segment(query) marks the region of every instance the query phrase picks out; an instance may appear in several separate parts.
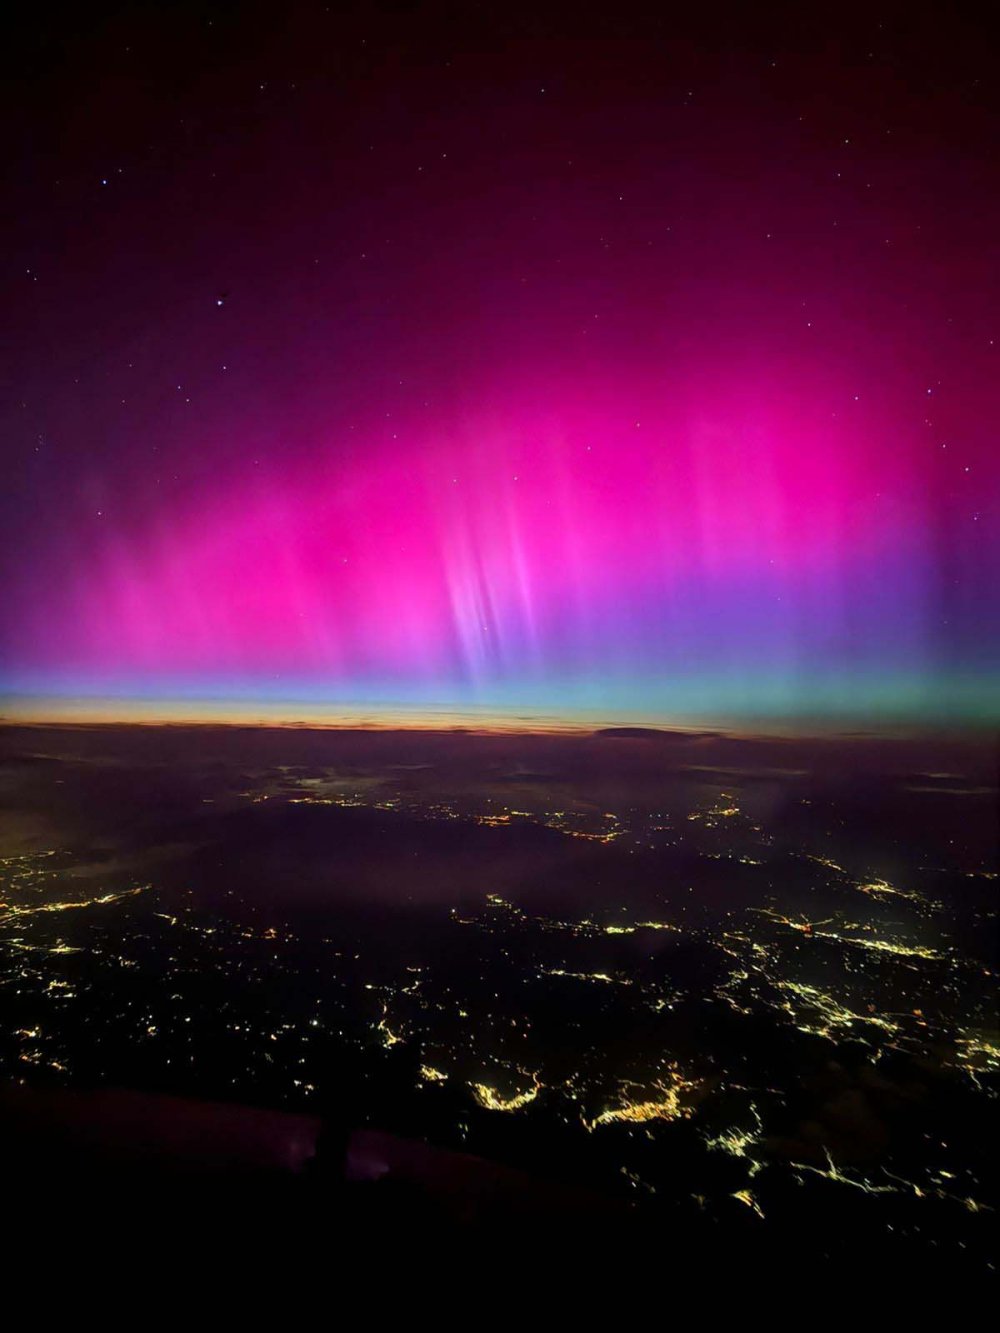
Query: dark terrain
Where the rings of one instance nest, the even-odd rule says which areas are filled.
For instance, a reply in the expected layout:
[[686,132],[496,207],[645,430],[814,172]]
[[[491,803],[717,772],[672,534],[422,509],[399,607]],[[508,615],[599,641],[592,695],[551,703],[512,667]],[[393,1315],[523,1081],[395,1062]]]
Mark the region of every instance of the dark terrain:
[[[304,1216],[331,1189],[356,1216],[481,1227],[555,1217],[626,1228],[694,1253],[720,1237],[752,1256],[779,1242],[805,1264],[877,1263],[881,1274],[917,1264],[944,1275],[986,1275],[995,1263],[996,1180],[992,1161],[1000,1064],[997,998],[995,753],[977,737],[770,739],[625,728],[592,735],[500,735],[219,728],[8,728],[0,734],[0,1070],[8,1083],[0,1109],[26,1198],[39,1178],[115,1181],[150,1198],[192,1177],[211,1192],[282,1201],[282,1216]],[[222,1152],[231,1125],[247,1156]],[[300,1147],[282,1158],[288,1133]]]

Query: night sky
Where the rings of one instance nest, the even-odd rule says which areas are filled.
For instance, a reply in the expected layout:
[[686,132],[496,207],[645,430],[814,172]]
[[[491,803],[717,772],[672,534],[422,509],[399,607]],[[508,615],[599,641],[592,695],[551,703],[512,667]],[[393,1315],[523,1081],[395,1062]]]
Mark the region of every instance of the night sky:
[[510,710],[564,717],[989,719],[999,694],[1000,192],[996,176],[995,43],[958,7],[612,6],[596,19],[548,6],[176,5],[24,6],[6,36],[4,191],[0,683],[12,710],[45,716],[54,696],[95,696],[111,715],[129,699],[267,703],[292,719],[312,706]]

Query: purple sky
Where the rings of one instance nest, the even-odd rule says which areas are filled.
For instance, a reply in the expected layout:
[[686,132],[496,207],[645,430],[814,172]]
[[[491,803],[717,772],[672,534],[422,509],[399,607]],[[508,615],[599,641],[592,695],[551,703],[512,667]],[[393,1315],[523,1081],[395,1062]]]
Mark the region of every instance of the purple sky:
[[15,44],[3,251],[9,337],[3,410],[1,687],[12,693],[502,706],[683,716],[906,714],[930,720],[995,712],[998,645],[998,201],[989,45],[971,23],[918,10],[688,14],[658,8],[596,21],[423,9],[184,6],[26,19]]

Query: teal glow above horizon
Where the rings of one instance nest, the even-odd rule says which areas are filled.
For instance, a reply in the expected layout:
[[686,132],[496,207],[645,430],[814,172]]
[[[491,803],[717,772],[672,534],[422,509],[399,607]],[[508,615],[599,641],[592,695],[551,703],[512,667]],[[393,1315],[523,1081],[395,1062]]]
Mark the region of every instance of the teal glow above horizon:
[[366,688],[337,688],[301,680],[244,678],[223,683],[215,679],[100,680],[51,677],[42,682],[19,682],[0,699],[0,718],[44,720],[77,717],[109,720],[258,718],[275,724],[332,721],[339,725],[370,720],[378,723],[438,720],[445,726],[479,721],[546,726],[726,726],[767,723],[789,726],[886,726],[927,724],[989,726],[1000,721],[1000,692],[993,677],[968,673],[937,682],[931,697],[926,680],[916,673],[812,676],[807,692],[799,682],[781,676],[701,675],[667,681],[599,678],[511,683],[482,694],[456,686],[401,689],[399,682],[370,682]]

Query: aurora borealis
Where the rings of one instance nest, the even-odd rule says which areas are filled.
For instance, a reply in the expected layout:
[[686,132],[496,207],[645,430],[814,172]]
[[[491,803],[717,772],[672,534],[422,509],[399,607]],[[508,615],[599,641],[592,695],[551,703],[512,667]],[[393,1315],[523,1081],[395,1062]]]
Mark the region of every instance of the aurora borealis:
[[996,713],[998,528],[996,194],[987,169],[992,120],[978,76],[975,32],[955,26],[932,52],[924,27],[848,19],[835,42],[817,21],[730,16],[717,33],[693,20],[564,28],[560,20],[400,15],[294,6],[283,16],[249,6],[238,28],[231,10],[116,11],[66,50],[49,33],[26,33],[22,55],[35,76],[12,91],[22,124],[7,169],[15,206],[5,227],[6,301],[14,313],[6,404],[1,685],[14,711],[44,715],[51,699],[131,700],[266,704],[291,720],[317,705],[373,713],[395,707],[661,719],[868,718],[982,721]]

